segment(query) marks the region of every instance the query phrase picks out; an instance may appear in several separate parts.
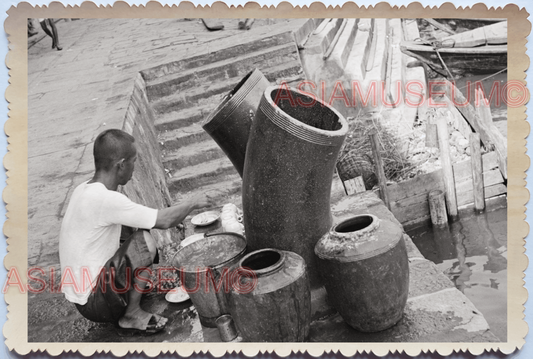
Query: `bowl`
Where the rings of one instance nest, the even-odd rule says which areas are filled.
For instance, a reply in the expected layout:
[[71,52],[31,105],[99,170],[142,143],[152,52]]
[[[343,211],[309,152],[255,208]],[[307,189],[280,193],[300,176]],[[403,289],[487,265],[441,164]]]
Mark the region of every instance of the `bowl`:
[[213,223],[218,219],[220,215],[217,212],[213,211],[209,211],[198,214],[191,219],[191,223],[196,226],[205,226],[209,225]]
[[204,238],[204,233],[197,233],[185,238],[182,242],[181,240],[181,246],[184,247],[193,243],[203,238]]
[[180,286],[179,286],[177,287],[176,287],[170,291],[165,295],[165,299],[169,302],[174,303],[180,303],[185,301],[189,299],[190,298],[187,292]]

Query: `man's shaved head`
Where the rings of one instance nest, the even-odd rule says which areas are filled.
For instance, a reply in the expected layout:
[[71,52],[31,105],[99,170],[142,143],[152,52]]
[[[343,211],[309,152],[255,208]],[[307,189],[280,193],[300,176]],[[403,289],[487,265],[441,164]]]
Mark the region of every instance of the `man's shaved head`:
[[110,129],[104,131],[98,135],[95,141],[93,152],[96,171],[102,170],[106,171],[110,170],[115,163],[123,158],[127,160],[128,159],[136,154],[134,145],[135,140],[133,136],[121,130],[115,129]]

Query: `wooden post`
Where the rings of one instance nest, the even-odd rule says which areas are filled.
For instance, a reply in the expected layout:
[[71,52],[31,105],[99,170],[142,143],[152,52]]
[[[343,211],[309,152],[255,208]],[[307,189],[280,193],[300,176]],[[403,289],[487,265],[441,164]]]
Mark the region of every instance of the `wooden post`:
[[389,198],[386,185],[386,179],[383,166],[380,150],[381,146],[380,146],[376,131],[374,129],[369,135],[370,137],[373,155],[375,163],[376,171],[382,199],[385,203],[389,211],[391,208]]
[[[491,108],[486,108],[480,113],[471,105],[460,91],[453,84],[448,81],[443,81],[446,83],[445,90],[450,100],[456,104],[467,104],[464,106],[458,106],[457,109],[469,123],[475,132],[479,133],[481,140],[486,147],[494,146],[496,150],[499,160],[499,164],[500,170],[504,178],[507,179],[507,140],[495,126],[492,122],[492,117],[490,116],[490,124],[480,118],[483,114],[490,115],[490,109]],[[477,94],[478,98],[481,94]]]
[[507,178],[507,140],[495,126],[493,122],[490,106],[480,90],[476,89],[475,92],[476,102],[475,100],[476,108],[476,112],[481,122],[485,127],[490,137],[490,141],[494,146],[499,158],[499,168],[505,178]]
[[437,116],[436,120],[437,124],[438,138],[441,162],[443,170],[444,182],[446,194],[446,202],[449,214],[453,220],[458,214],[457,203],[455,189],[455,182],[453,173],[453,169],[450,157],[449,140],[449,136],[447,124],[447,116],[452,115],[448,110],[440,111],[440,108],[437,112]]
[[480,137],[478,133],[472,133],[470,136],[471,159],[472,175],[473,186],[474,206],[477,211],[483,211],[485,208],[484,190],[483,175],[482,160],[480,146]]
[[445,195],[443,191],[439,190],[434,190],[429,192],[428,199],[430,211],[431,220],[434,226],[442,227],[448,223],[445,200]]
[[426,147],[431,147],[438,148],[438,143],[437,128],[435,118],[435,112],[433,111],[427,111],[428,116],[427,114],[426,131],[426,141],[425,143]]

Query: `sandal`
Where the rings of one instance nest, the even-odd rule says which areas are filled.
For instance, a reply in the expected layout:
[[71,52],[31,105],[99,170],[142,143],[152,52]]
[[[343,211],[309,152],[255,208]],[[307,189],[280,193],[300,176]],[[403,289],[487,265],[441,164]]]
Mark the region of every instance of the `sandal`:
[[153,334],[157,333],[161,331],[166,327],[166,323],[160,326],[158,325],[161,317],[156,316],[153,313],[145,329],[131,328],[126,328],[120,327],[117,323],[117,327],[119,330],[119,334],[136,335],[149,334]]

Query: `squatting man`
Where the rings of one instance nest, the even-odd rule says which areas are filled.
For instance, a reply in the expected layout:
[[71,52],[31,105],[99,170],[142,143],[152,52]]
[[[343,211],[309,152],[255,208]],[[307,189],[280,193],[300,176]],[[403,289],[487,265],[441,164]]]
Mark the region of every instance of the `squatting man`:
[[[94,144],[95,172],[93,178],[79,185],[73,192],[61,226],[59,249],[63,280],[67,272],[78,286],[63,286],[62,290],[67,300],[75,304],[80,313],[89,320],[99,322],[111,322],[126,330],[146,332],[158,332],[166,326],[168,319],[157,314],[148,313],[141,308],[140,303],[143,290],[149,282],[149,266],[159,261],[156,242],[148,230],[153,228],[162,229],[173,227],[182,222],[191,211],[212,205],[212,199],[202,194],[184,201],[178,205],[159,210],[153,209],[133,202],[117,191],[119,185],[125,185],[132,177],[137,154],[134,137],[118,129],[111,129],[98,134]],[[138,228],[138,230],[126,234],[125,228]]]

